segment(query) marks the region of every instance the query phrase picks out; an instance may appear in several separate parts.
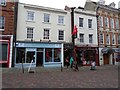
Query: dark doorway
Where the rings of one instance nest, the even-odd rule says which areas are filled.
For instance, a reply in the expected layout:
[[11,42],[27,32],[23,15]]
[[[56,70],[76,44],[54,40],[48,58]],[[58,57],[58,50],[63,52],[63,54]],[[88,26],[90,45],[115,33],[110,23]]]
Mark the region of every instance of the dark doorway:
[[36,62],[36,66],[42,66],[43,64],[43,52],[37,52],[37,57]]
[[104,59],[104,65],[109,64],[109,58],[108,54],[105,54],[103,55]]

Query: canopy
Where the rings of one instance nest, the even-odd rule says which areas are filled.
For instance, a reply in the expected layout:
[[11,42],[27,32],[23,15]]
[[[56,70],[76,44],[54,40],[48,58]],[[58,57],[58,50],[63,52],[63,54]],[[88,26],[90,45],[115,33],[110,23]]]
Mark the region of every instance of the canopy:
[[106,47],[102,49],[101,52],[107,54],[108,53],[112,53],[116,51],[112,48]]

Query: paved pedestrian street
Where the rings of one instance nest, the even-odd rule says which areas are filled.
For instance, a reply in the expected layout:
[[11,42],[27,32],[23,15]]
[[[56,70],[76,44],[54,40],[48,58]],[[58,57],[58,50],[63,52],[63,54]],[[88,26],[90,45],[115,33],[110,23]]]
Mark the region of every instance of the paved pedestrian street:
[[2,88],[118,88],[118,66],[116,65],[104,65],[102,66],[97,66],[95,71],[90,70],[90,67],[88,66],[79,67],[79,71],[74,71],[70,70],[65,67],[63,69],[61,73],[61,68],[49,68],[39,67],[35,68],[35,73],[28,73],[26,69],[25,70],[23,74],[22,69],[12,68],[11,69],[5,68],[2,69]]

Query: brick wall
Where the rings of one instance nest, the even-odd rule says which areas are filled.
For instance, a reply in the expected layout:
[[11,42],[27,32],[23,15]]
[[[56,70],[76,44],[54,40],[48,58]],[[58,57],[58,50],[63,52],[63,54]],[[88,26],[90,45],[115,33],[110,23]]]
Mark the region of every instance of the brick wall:
[[15,3],[13,2],[6,2],[6,6],[0,6],[0,10],[3,12],[0,12],[0,16],[4,16],[5,18],[5,27],[4,31],[0,31],[1,34],[4,35],[13,35],[14,33],[14,9]]

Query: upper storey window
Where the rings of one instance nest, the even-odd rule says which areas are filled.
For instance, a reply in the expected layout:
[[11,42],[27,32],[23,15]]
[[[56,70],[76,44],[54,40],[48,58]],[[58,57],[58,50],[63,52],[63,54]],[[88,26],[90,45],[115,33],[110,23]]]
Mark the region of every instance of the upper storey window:
[[5,18],[2,16],[0,16],[0,31],[4,31],[5,25]]
[[28,11],[27,14],[27,20],[30,21],[34,21],[34,12],[30,11]]
[[6,6],[6,0],[0,0],[0,5],[2,6]]
[[64,24],[64,16],[58,16],[58,23],[60,24]]
[[44,22],[50,23],[50,14],[44,13]]

